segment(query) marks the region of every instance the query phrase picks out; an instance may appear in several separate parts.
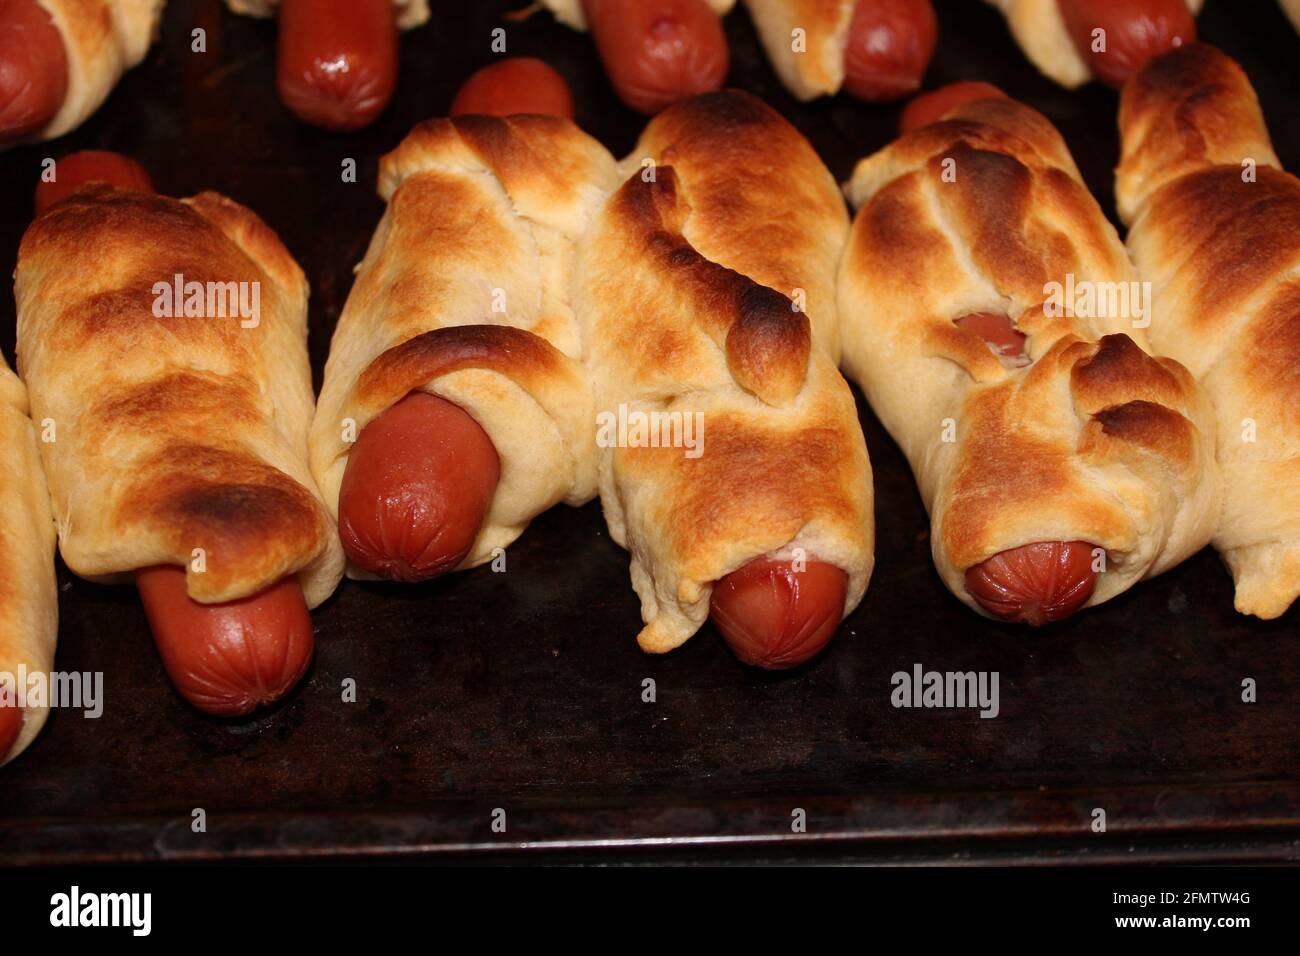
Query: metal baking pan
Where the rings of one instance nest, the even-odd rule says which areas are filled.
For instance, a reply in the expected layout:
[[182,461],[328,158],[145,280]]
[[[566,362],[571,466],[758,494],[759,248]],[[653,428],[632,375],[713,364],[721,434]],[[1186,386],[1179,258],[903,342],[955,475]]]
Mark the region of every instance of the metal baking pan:
[[[946,592],[931,565],[926,516],[904,459],[864,403],[859,405],[876,476],[877,566],[868,594],[825,654],[792,673],[770,674],[742,668],[708,625],[678,652],[655,658],[638,651],[639,606],[628,581],[627,557],[608,537],[597,504],[542,514],[510,550],[506,574],[482,568],[417,587],[347,582],[316,615],[318,650],[308,678],[282,705],[247,720],[218,720],[196,713],[168,686],[134,590],[85,584],[60,566],[60,670],[103,672],[106,696],[101,718],[57,710],[30,751],[0,774],[0,860],[11,863],[268,858],[436,856],[551,859],[842,858],[891,861],[1272,860],[1300,858],[1300,769],[1294,739],[1300,708],[1300,608],[1269,624],[1235,614],[1229,576],[1212,550],[1099,608],[1037,633],[980,620]],[[406,35],[396,103],[373,128],[345,137],[307,129],[282,110],[273,92],[275,25],[229,16],[217,0],[171,0],[159,44],[88,123],[64,140],[0,153],[0,260],[13,264],[42,159],[88,147],[135,155],[170,195],[215,188],[254,208],[279,232],[312,281],[310,346],[317,386],[335,321],[382,207],[373,190],[378,160],[420,119],[444,113],[459,82],[490,59],[491,28],[506,25],[510,54],[543,56],[571,81],[581,125],[621,156],[644,124],[614,99],[589,41],[540,13],[520,23],[503,19],[520,1],[441,4],[430,25]],[[942,35],[926,85],[984,78],[1041,110],[1059,126],[1108,215],[1117,142],[1114,94],[1095,85],[1070,93],[1041,78],[1023,58],[994,9],[968,0],[936,1]],[[1300,41],[1274,3],[1208,2],[1199,32],[1243,63],[1259,92],[1280,158],[1300,170]],[[802,130],[841,181],[856,160],[891,140],[899,110],[838,99],[799,105],[776,81],[740,8],[725,20],[733,57],[729,83],[763,96]],[[1001,712],[893,708],[891,674],[924,669],[998,672]],[[13,356],[13,298],[0,305],[0,344]],[[191,53],[191,30],[206,30],[207,53]],[[339,176],[345,158],[358,160],[356,184]],[[1241,701],[1243,679],[1257,681],[1258,702]],[[357,702],[342,702],[344,679],[357,681]],[[655,680],[655,702],[642,701],[644,679]],[[1106,832],[1094,831],[1095,809],[1106,811]],[[201,807],[207,830],[190,826]]]

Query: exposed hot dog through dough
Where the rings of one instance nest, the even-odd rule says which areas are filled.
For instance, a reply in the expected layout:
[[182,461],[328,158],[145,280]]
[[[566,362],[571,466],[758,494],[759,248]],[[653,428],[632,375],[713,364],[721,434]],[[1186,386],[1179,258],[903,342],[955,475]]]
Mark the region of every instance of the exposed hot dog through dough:
[[0,146],[35,135],[45,128],[57,115],[67,93],[68,81],[67,52],[61,35],[47,11],[34,0],[0,0]]
[[848,575],[833,564],[810,560],[805,568],[796,567],[792,561],[758,558],[724,577],[713,588],[710,610],[711,618],[736,656],[744,663],[768,669],[780,669],[795,666],[812,658],[829,642],[840,622],[848,586]]
[[339,529],[345,551],[353,564],[379,577],[403,581],[425,580],[452,570],[466,558],[480,531],[500,478],[500,461],[490,438],[470,415],[452,402],[424,393],[412,393],[366,425],[350,452],[339,495]]

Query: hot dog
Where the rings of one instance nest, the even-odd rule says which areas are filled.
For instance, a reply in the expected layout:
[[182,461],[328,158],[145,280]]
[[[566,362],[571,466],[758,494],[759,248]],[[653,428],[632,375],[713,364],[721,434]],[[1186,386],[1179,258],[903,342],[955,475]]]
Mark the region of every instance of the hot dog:
[[907,104],[900,117],[900,133],[905,133],[941,120],[948,113],[964,103],[984,98],[1006,97],[997,86],[981,81],[963,81],[944,86],[916,97]]
[[280,698],[298,682],[310,663],[314,647],[312,624],[299,584],[288,578],[249,598],[222,604],[202,605],[187,596],[184,569],[171,565],[138,570],[136,581],[155,640],[167,672],[178,691],[197,709],[220,716],[239,716]]
[[827,644],[837,628],[844,611],[848,580],[844,570],[824,562],[810,560],[804,570],[795,570],[790,561],[759,558],[727,575],[715,585],[711,600],[711,618],[736,656],[744,663],[768,669],[790,668],[809,660]]
[[[1057,0],[1064,23],[1080,53],[1100,80],[1113,88],[1120,88],[1128,78],[1158,54],[1196,39],[1195,21],[1183,0]],[[1093,31],[1103,30],[1105,35],[1094,40]],[[1095,50],[1102,40],[1105,47]]]
[[481,528],[500,477],[500,461],[490,438],[470,415],[455,404],[426,393],[412,393],[364,427],[349,455],[339,494],[339,532],[348,558],[364,570],[385,578],[404,581],[425,580],[456,568],[467,556]]
[[367,126],[387,107],[396,86],[398,58],[398,37],[393,0],[283,0],[280,9],[277,86],[282,103],[303,122],[331,130],[346,131]]
[[553,115],[572,119],[574,115],[573,97],[565,80],[557,71],[542,61],[534,58],[519,57],[504,60],[482,68],[471,75],[460,88],[450,108],[449,115],[477,114],[503,116],[524,113]]
[[3,764],[21,733],[23,726],[23,709],[17,706],[17,701],[12,688],[6,684],[0,684],[0,764]]
[[954,320],[957,326],[979,335],[997,355],[1015,366],[1028,364],[1028,358],[1025,354],[1026,336],[1015,328],[1008,316],[998,313],[972,313]]
[[729,52],[719,18],[703,0],[583,0],[583,8],[601,59],[618,96],[629,107],[648,116],[689,95],[720,89],[729,68]]
[[[220,716],[238,716],[279,698],[301,678],[311,660],[314,644],[312,625],[300,585],[287,578],[258,594],[230,603],[205,605],[188,598],[184,568],[163,566],[137,570],[136,583],[163,663],[176,688],[195,708]],[[58,161],[56,182],[38,185],[36,200],[38,211],[90,182],[107,182],[118,188],[152,192],[149,174],[131,158],[104,150],[73,154]]]
[[1098,576],[1092,565],[1094,546],[1084,541],[1065,542],[1037,542],[999,553],[966,571],[965,586],[968,593],[990,614],[1003,620],[1039,626],[1066,618],[1079,609],[1092,595]]
[[34,203],[37,216],[54,203],[65,198],[82,185],[92,182],[106,182],[118,188],[149,192],[153,191],[152,181],[145,169],[134,160],[119,153],[97,150],[88,150],[70,154],[58,160],[55,167],[55,179],[51,181],[42,180],[36,188]]
[[906,96],[919,88],[934,51],[937,35],[937,21],[929,0],[858,0],[850,23],[845,51],[845,75],[843,88],[854,97],[869,101],[888,101]]
[[0,0],[0,147],[39,133],[55,118],[67,94],[68,77],[67,55],[63,39],[48,13],[34,0]]

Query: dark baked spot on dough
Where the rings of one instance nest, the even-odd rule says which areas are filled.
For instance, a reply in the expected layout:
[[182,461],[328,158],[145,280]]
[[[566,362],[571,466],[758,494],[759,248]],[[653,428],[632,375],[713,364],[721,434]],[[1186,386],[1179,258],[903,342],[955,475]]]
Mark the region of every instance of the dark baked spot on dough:
[[258,392],[255,383],[243,373],[219,376],[214,374],[195,371],[178,371],[150,381],[123,393],[112,393],[93,408],[94,415],[112,428],[134,427],[152,420],[169,423],[173,429],[191,417],[210,422],[215,415],[228,424],[257,424],[261,419],[248,400]]
[[1155,389],[1168,390],[1179,388],[1179,384],[1174,374],[1154,360],[1125,334],[1116,333],[1105,336],[1099,341],[1097,350],[1093,356],[1079,361],[1072,370],[1072,388],[1085,388],[1089,394],[1140,388],[1150,391]]
[[680,233],[688,207],[678,199],[678,178],[671,167],[658,167],[655,179],[648,182],[636,173],[624,185],[614,199],[612,213],[621,218],[633,242],[639,242],[649,259],[657,260],[669,289],[678,285],[684,298],[695,304],[694,312],[713,339],[724,341],[728,367],[737,384],[766,401],[786,401],[802,387],[811,347],[811,328],[807,316],[793,308],[790,298],[702,256]]
[[204,548],[210,564],[218,563],[223,574],[240,564],[266,565],[266,553],[290,555],[316,550],[323,525],[315,498],[293,478],[236,447],[224,448],[174,441],[163,446],[157,453],[138,463],[135,472],[141,477],[123,497],[117,511],[117,526],[130,535],[131,526],[141,522],[151,525],[172,542],[177,554],[188,554],[193,548]]

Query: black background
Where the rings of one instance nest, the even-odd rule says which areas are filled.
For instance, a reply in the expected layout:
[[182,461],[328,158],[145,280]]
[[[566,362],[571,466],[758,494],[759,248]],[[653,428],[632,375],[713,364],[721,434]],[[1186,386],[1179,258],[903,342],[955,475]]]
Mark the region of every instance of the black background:
[[[1038,633],[980,620],[943,589],[930,563],[928,522],[902,455],[863,405],[861,415],[876,475],[877,567],[868,594],[826,653],[798,671],[773,676],[739,666],[710,626],[668,657],[643,656],[634,640],[641,621],[624,553],[609,540],[597,504],[544,513],[509,551],[505,575],[482,568],[418,587],[347,583],[316,614],[318,652],[307,680],[280,706],[245,721],[211,719],[190,709],[167,684],[134,590],[82,583],[61,566],[59,670],[104,671],[107,701],[101,720],[56,711],[30,751],[0,773],[0,858],[10,862],[442,854],[507,859],[542,849],[546,859],[797,858],[832,855],[871,861],[1293,859],[1300,856],[1300,778],[1294,737],[1300,710],[1299,609],[1270,624],[1235,615],[1229,574],[1209,549],[1179,568],[1065,624]],[[506,25],[509,54],[543,56],[572,83],[581,124],[620,156],[631,148],[645,120],[621,107],[607,86],[590,41],[541,13],[515,24],[501,14],[523,2],[436,3],[432,22],[406,36],[396,102],[373,128],[344,137],[301,126],[280,107],[273,88],[275,24],[234,18],[215,0],[172,0],[160,42],[96,115],[70,137],[0,153],[0,260],[13,264],[42,159],[85,148],[112,148],[140,159],[166,194],[219,190],[259,211],[301,262],[312,284],[310,347],[318,386],[330,335],[382,206],[373,191],[378,159],[418,120],[445,112],[460,81],[491,59],[490,29]],[[1112,217],[1111,170],[1116,159],[1115,95],[1097,84],[1071,93],[1035,74],[991,7],[960,0],[937,2],[941,37],[926,87],[961,79],[986,79],[1041,110],[1061,128],[1089,185]],[[1242,62],[1257,87],[1283,164],[1300,169],[1300,40],[1272,1],[1209,0],[1199,32]],[[733,56],[729,84],[760,94],[807,134],[838,179],[894,135],[899,109],[839,98],[803,105],[790,98],[765,62],[745,10],[725,20]],[[916,663],[938,670],[998,670],[1002,715],[982,721],[974,711],[893,710],[889,676]],[[0,340],[12,360],[13,303],[0,304]],[[1259,703],[1240,703],[1242,678],[1258,680]],[[793,808],[808,811],[808,834],[790,834]],[[206,29],[207,53],[190,53],[190,29]],[[358,183],[341,183],[342,159],[358,160]],[[340,703],[343,679],[358,681],[358,703]],[[1092,808],[1107,810],[1108,832],[1090,832]],[[641,703],[641,681],[657,681],[658,702]],[[192,809],[207,811],[207,833],[190,831]],[[507,833],[490,831],[491,812],[507,810]]]

